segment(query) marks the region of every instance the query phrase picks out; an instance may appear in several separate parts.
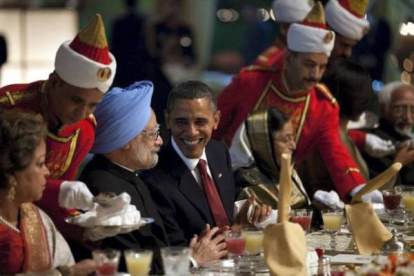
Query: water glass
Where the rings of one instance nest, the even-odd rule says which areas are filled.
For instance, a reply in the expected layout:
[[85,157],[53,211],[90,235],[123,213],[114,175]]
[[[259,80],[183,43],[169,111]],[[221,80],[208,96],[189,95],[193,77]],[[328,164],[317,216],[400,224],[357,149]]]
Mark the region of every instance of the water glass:
[[150,250],[133,249],[129,250],[125,250],[124,253],[127,266],[128,270],[128,273],[132,276],[144,276],[149,275],[153,254],[154,253]]
[[230,231],[225,234],[225,240],[228,253],[230,257],[237,257],[242,255],[245,249],[246,245],[246,236],[241,232],[230,232]]
[[163,262],[164,269],[165,275],[169,275],[173,276],[178,275],[189,275],[190,257],[192,252],[191,248],[185,247],[166,247],[161,249],[161,254]]
[[414,186],[402,186],[404,185],[395,187],[395,190],[401,194],[405,212],[404,211],[405,219],[405,225],[409,225],[412,220],[414,213]]
[[309,233],[312,219],[313,211],[308,209],[295,209],[290,212],[290,218],[291,222],[296,223],[298,223],[303,229],[306,233]]
[[256,229],[249,229],[243,231],[245,238],[246,242],[245,249],[245,253],[249,255],[255,255],[259,254],[262,250],[263,246],[263,241],[264,235],[262,230]]
[[116,275],[117,273],[120,255],[120,251],[112,249],[103,249],[99,250],[94,250],[92,253],[93,259],[95,263],[96,267],[96,275],[101,276],[109,276]]

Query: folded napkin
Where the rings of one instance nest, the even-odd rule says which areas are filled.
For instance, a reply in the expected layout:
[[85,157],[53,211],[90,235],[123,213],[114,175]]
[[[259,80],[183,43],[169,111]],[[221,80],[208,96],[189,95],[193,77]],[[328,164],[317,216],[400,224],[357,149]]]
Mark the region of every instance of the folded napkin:
[[299,224],[288,222],[290,206],[291,187],[290,166],[291,156],[288,154],[283,154],[281,160],[281,166],[279,200],[279,212],[277,220],[278,223],[269,225],[265,228],[263,241],[265,258],[266,263],[272,275],[288,276],[293,275],[297,276],[307,275],[307,270],[306,263],[308,254],[305,234],[302,228]]
[[314,199],[318,200],[319,201],[330,208],[335,209],[344,209],[345,204],[341,201],[338,194],[334,191],[326,192],[327,191],[318,190],[314,195]]
[[402,167],[401,163],[394,163],[393,165],[376,177],[368,182],[352,199],[350,204],[345,207],[349,223],[359,254],[368,255],[375,253],[379,253],[385,241],[391,239],[392,235],[379,219],[374,211],[372,204],[363,202],[362,197],[366,194],[378,189],[389,181]]
[[136,209],[135,205],[131,205],[130,202],[131,198],[127,193],[123,193],[115,197],[111,198],[106,201],[107,206],[103,206],[99,205],[92,211],[87,212],[75,218],[74,221],[78,224],[85,227],[98,226],[121,226],[136,225],[140,222],[141,218],[140,212]]

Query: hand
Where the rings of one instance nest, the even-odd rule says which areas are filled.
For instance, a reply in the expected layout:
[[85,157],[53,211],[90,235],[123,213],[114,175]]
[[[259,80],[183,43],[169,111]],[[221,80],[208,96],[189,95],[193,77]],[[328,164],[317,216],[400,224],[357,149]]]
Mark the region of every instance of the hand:
[[394,163],[397,162],[399,162],[404,166],[414,161],[414,150],[411,146],[410,143],[404,143],[400,149],[398,151],[394,159]]
[[[383,203],[383,197],[381,192],[377,190],[376,190],[364,195],[362,198],[363,201],[366,202],[379,203]],[[355,187],[350,193],[349,193],[352,197],[360,191],[365,185],[365,184]]]
[[[201,237],[194,235],[190,242],[190,248],[192,248],[192,256],[195,260],[199,266],[203,266],[212,262],[220,259],[224,257],[228,254],[226,248],[225,239],[224,235],[220,233],[220,229],[218,227],[214,227],[214,228],[208,231]],[[205,232],[206,228],[202,231]]]
[[372,134],[367,134],[366,136],[365,147],[365,151],[371,156],[375,158],[380,158],[395,153],[395,147],[390,140],[386,141],[376,135]]
[[[272,212],[272,207],[264,204],[261,205],[257,204],[252,204],[250,208],[251,208],[251,212],[249,209],[248,215],[248,220],[251,224],[255,225],[262,222],[269,217]],[[250,212],[250,216],[249,214]]]
[[69,209],[78,209],[87,210],[94,209],[95,205],[93,201],[93,196],[92,194],[84,183],[79,181],[65,181],[61,184],[60,188],[58,201],[60,206]]
[[338,194],[334,191],[327,192],[322,190],[315,191],[313,203],[319,210],[332,209],[344,209],[344,204],[340,199]]
[[94,272],[95,272],[95,263],[94,261],[90,259],[85,259],[87,260],[83,260],[69,267],[71,274],[69,275],[76,276],[86,276]]
[[115,235],[125,233],[125,232],[124,230],[123,232],[121,227],[108,227],[99,226],[91,228],[87,228],[84,233],[84,240],[96,241],[101,240],[105,238],[115,236]]

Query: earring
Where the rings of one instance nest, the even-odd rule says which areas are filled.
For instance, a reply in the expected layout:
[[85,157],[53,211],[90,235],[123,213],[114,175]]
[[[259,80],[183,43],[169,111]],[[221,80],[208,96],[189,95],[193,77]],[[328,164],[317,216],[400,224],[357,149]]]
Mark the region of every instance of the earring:
[[10,201],[14,201],[15,197],[15,190],[14,186],[11,186],[9,189],[7,196],[7,199]]

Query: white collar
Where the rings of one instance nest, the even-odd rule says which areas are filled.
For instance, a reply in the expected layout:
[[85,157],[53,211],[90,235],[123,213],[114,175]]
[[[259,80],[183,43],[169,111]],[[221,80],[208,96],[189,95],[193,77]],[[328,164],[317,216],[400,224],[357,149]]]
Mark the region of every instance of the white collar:
[[192,159],[185,157],[179,148],[175,141],[173,137],[171,137],[171,142],[174,149],[183,161],[190,171],[193,171],[196,167],[199,161],[199,159],[202,159],[206,161],[206,162],[208,166],[207,156],[206,158],[205,149],[204,147],[203,151],[202,156],[199,158]]
[[120,163],[113,162],[115,161],[110,160],[112,163],[122,168],[131,172],[135,173],[135,171],[129,168],[119,164]]

